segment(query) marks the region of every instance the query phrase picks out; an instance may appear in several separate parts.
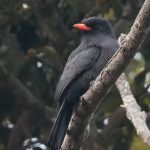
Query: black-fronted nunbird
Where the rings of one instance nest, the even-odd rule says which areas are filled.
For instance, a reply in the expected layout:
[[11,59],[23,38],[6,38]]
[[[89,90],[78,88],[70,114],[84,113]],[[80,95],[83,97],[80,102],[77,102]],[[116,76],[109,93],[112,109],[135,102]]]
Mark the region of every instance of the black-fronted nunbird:
[[51,147],[51,150],[60,150],[65,135],[68,127],[69,122],[71,118],[74,107],[78,102],[80,97],[89,87],[91,81],[94,80],[105,66],[117,49],[118,45],[111,26],[110,22],[108,20],[102,19],[95,17],[92,17],[85,19],[80,23],[73,26],[81,31],[81,42],[79,46],[71,53],[64,68],[63,72],[57,85],[55,95],[55,99],[59,104],[59,111],[56,120],[52,129],[48,145]]

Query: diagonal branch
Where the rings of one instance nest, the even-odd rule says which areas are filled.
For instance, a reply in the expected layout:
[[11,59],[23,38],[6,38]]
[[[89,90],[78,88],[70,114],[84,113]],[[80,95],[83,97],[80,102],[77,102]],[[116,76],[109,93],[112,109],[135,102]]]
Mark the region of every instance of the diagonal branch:
[[[126,115],[128,119],[132,122],[137,132],[137,133],[141,138],[144,142],[144,143],[150,147],[150,132],[146,123],[147,116],[145,112],[140,110],[142,109],[140,107],[137,103],[135,97],[134,97],[130,88],[130,86],[126,78],[126,75],[123,73],[122,73],[116,82],[116,85],[120,94],[121,97],[124,104],[121,107],[125,108],[126,112]],[[126,35],[121,35],[118,41],[119,45],[121,45],[122,39],[126,37]]]
[[146,124],[146,119],[147,117],[145,112],[141,110],[140,106],[138,105],[130,89],[130,86],[126,78],[125,74],[121,74],[121,75],[118,79],[116,83],[116,85],[118,89],[122,99],[123,103],[125,103],[121,106],[126,109],[126,115],[128,119],[132,122],[136,130],[138,135],[140,136],[144,143],[148,145],[150,148],[150,132],[147,125]]
[[103,70],[93,83],[88,90],[81,98],[78,107],[76,108],[69,125],[69,128],[64,140],[62,147],[62,150],[78,150],[81,144],[82,140],[83,134],[91,116],[94,111],[96,107],[101,101],[103,97],[104,97],[108,90],[117,79],[129,63],[143,42],[150,29],[150,2],[149,0],[145,0],[145,2],[142,7],[129,33],[122,44]]
[[10,74],[9,73],[4,67],[0,66],[0,80],[4,81],[8,87],[9,88],[10,88],[12,92],[17,98],[18,103],[19,103],[24,107],[29,109],[36,110],[36,109],[45,114],[47,120],[49,121],[49,118],[55,114],[54,110],[49,107],[45,105],[26,88],[14,75]]

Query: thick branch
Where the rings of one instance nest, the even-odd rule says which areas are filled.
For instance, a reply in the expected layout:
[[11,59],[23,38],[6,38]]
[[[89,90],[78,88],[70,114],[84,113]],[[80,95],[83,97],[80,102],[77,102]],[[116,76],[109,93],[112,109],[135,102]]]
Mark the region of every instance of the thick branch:
[[131,59],[135,54],[138,49],[141,45],[143,41],[148,33],[150,26],[150,1],[146,0],[137,17],[129,33],[124,41],[120,47],[106,66],[100,74],[93,83],[87,92],[81,97],[80,102],[77,108],[74,113],[70,122],[68,132],[65,137],[62,147],[63,150],[74,150],[79,149],[80,146],[82,141],[82,137],[89,120],[96,107],[100,102],[110,87],[117,79],[122,72],[129,63]]

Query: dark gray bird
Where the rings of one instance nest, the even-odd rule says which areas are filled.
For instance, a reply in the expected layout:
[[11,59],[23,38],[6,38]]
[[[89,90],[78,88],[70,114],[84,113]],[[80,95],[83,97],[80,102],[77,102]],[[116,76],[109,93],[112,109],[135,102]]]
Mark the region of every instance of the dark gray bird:
[[76,24],[73,26],[81,31],[81,42],[79,46],[71,53],[68,59],[64,69],[57,86],[55,94],[55,99],[59,104],[59,111],[54,125],[52,129],[48,145],[50,146],[52,150],[60,150],[64,137],[66,133],[69,122],[71,118],[74,107],[77,103],[79,101],[79,97],[88,89],[91,81],[95,79],[107,63],[117,49],[118,45],[113,33],[111,25],[109,21],[95,17],[90,17],[92,18],[84,19],[81,24]]

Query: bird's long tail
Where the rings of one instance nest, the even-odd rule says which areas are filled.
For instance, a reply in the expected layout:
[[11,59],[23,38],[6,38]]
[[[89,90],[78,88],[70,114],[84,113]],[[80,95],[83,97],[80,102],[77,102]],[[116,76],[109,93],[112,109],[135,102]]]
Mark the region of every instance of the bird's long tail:
[[66,102],[64,102],[61,106],[58,113],[57,117],[52,129],[49,140],[48,145],[51,149],[52,150],[60,150],[63,140],[67,130],[70,119],[72,114],[73,108],[74,107],[70,105]]

